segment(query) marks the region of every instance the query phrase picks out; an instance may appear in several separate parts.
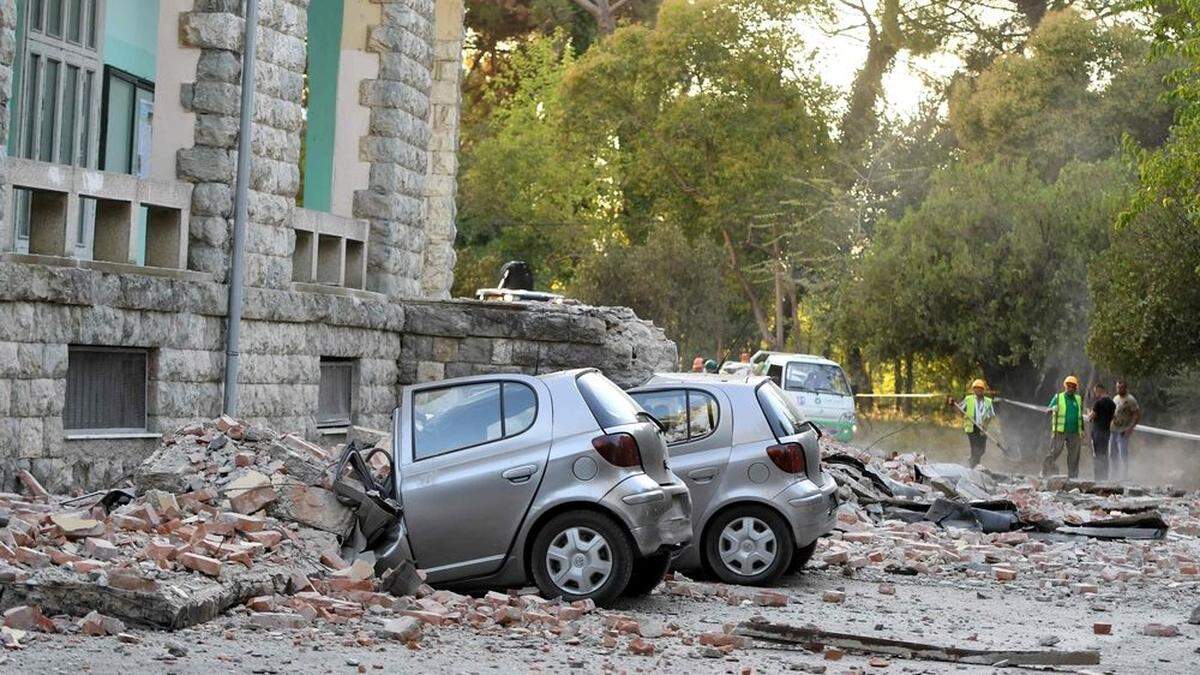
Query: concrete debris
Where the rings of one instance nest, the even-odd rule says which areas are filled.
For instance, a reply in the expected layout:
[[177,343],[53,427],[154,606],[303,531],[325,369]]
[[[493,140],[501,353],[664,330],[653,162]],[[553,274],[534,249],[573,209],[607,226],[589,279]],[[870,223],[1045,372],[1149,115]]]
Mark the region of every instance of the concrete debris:
[[921,455],[910,454],[879,458],[828,438],[822,440],[824,465],[839,483],[835,533],[820,540],[812,565],[841,567],[848,575],[864,566],[894,574],[985,579],[1091,598],[1117,583],[1124,587],[1164,582],[1194,584],[1200,561],[1193,541],[1200,530],[1200,500],[1169,488],[1138,488],[1055,477],[1044,479],[1005,475],[948,464],[927,463]]

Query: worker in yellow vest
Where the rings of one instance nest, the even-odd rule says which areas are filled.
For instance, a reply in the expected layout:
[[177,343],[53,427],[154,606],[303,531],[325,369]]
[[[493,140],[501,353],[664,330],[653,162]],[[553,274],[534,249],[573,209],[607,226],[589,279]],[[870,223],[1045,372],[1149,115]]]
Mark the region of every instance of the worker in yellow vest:
[[1080,381],[1072,374],[1064,380],[1063,389],[1052,398],[1046,412],[1052,416],[1052,438],[1050,451],[1043,464],[1042,477],[1054,474],[1057,468],[1057,461],[1065,447],[1067,451],[1068,478],[1077,478],[1080,457],[1081,439],[1085,424],[1085,414],[1082,398],[1078,392]]
[[968,439],[970,448],[970,457],[968,466],[973,468],[979,465],[986,449],[987,439],[986,430],[991,421],[996,417],[993,398],[986,396],[986,383],[981,379],[975,379],[971,386],[972,391],[966,395],[961,402],[954,402],[952,398],[950,403],[963,414],[963,427]]

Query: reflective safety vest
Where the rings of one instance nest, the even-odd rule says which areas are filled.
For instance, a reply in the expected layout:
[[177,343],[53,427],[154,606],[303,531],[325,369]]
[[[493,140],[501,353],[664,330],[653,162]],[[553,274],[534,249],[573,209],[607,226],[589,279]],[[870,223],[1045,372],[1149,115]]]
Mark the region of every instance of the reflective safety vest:
[[[975,423],[977,401],[976,397],[973,393],[967,395],[964,399],[964,431],[970,434],[974,429]],[[982,406],[982,421],[985,421],[995,416],[993,398],[984,396]]]
[[[1054,412],[1052,422],[1052,429],[1054,432],[1063,433],[1067,431],[1074,433],[1082,433],[1084,430],[1084,420],[1083,401],[1081,395],[1077,394],[1072,395],[1065,392],[1060,392],[1055,395],[1054,404]],[[1076,404],[1078,415],[1078,429],[1065,430],[1068,400],[1068,397],[1073,397]]]

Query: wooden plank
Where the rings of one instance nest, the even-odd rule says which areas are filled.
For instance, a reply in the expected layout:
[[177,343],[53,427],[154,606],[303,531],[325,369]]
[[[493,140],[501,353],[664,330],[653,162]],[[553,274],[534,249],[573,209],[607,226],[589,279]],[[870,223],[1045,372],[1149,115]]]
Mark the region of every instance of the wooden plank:
[[1095,650],[1068,651],[1060,650],[1001,650],[952,647],[894,639],[827,631],[815,627],[751,621],[739,623],[734,634],[767,641],[794,644],[810,647],[830,646],[845,650],[889,655],[900,658],[986,665],[1097,665],[1101,662],[1099,652]]

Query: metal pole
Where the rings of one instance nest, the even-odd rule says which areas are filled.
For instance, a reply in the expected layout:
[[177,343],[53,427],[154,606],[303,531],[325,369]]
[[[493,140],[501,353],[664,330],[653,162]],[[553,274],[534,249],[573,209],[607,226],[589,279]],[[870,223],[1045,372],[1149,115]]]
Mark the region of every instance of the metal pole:
[[254,97],[254,81],[258,15],[258,0],[246,0],[242,66],[242,80],[236,180],[234,198],[234,222],[232,260],[230,268],[223,409],[225,414],[236,417],[238,406],[238,380],[240,326],[243,308],[245,243],[251,158],[251,143]]

